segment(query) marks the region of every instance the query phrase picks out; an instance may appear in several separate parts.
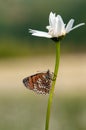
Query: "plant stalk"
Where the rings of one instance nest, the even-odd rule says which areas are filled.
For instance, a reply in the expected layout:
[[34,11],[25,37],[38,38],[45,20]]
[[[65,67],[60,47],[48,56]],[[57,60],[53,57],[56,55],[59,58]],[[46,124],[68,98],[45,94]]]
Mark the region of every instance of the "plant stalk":
[[59,65],[60,55],[60,42],[57,42],[56,45],[56,59],[55,64],[54,75],[52,80],[52,84],[49,96],[48,101],[47,109],[46,116],[45,130],[49,130],[49,123],[50,119],[51,107],[54,93],[55,85],[58,72]]

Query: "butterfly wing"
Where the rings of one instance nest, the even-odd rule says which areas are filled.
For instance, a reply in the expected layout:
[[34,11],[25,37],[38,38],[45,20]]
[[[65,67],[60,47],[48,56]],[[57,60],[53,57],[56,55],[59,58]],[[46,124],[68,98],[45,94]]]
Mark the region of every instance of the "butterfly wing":
[[45,72],[47,73],[38,73],[34,75],[24,78],[23,81],[24,85],[29,89],[35,91],[37,93],[41,94],[45,94],[49,93],[51,86],[51,75],[49,71]]

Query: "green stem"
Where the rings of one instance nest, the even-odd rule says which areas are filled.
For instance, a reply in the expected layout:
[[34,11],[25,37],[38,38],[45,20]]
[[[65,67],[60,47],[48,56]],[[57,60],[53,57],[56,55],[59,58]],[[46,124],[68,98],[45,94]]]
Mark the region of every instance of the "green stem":
[[52,102],[54,91],[56,80],[57,75],[59,66],[60,54],[60,42],[57,42],[56,45],[56,60],[55,65],[54,74],[53,78],[52,85],[49,96],[47,109],[46,118],[45,130],[48,130],[49,129],[49,125],[50,115]]

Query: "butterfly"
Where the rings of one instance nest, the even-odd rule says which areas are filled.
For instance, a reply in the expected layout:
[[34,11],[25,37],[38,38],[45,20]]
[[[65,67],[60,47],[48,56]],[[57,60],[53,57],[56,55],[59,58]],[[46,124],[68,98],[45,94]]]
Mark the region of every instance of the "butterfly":
[[35,92],[41,94],[48,94],[50,92],[52,81],[52,75],[53,77],[52,72],[51,74],[49,70],[48,70],[45,72],[37,73],[28,77],[24,78],[23,81],[23,82],[26,87],[27,88],[34,91]]

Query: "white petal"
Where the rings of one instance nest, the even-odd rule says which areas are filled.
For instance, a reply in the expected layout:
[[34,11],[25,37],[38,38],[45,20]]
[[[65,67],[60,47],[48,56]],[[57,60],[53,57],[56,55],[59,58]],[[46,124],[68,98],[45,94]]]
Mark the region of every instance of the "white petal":
[[51,12],[49,16],[49,23],[51,27],[54,26],[55,20],[55,13],[53,13]]
[[68,23],[66,27],[66,33],[69,33],[73,25],[74,21],[74,19],[71,19]]
[[81,23],[72,28],[71,28],[70,32],[71,31],[83,25],[85,25],[85,23]]
[[61,34],[66,32],[64,32],[65,30],[65,25],[61,16],[59,15],[57,15],[57,16],[59,20],[59,25],[57,26],[61,26],[59,28],[60,32],[59,30],[60,35],[63,35]]
[[55,35],[57,35],[57,38],[61,33],[61,23],[59,19],[57,17],[56,19],[56,25],[54,31]]
[[29,29],[29,32],[33,34],[32,35],[40,37],[52,38],[53,37],[46,32],[40,31]]
[[59,15],[57,15],[57,16],[60,21],[63,26],[64,24],[62,17]]
[[46,26],[46,30],[47,28],[48,30],[52,27],[50,26]]
[[56,17],[56,21],[54,31],[54,35],[58,37],[59,36],[61,36],[62,29],[63,27],[63,23],[59,15]]

